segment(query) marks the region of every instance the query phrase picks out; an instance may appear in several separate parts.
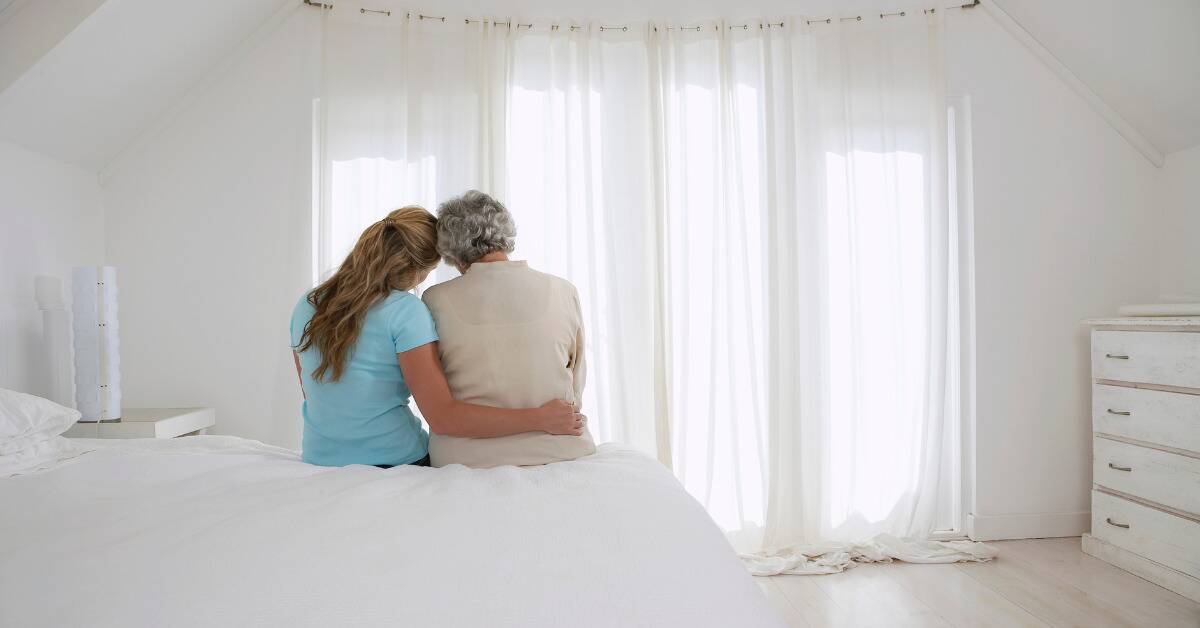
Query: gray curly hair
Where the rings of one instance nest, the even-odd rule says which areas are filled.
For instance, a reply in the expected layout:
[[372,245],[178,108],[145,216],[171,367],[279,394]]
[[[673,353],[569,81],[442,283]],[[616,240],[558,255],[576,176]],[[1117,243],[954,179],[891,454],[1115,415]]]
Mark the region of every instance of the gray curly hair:
[[485,193],[475,190],[470,191],[441,203],[438,208],[437,232],[438,236],[437,251],[447,263],[459,267],[471,264],[489,253],[500,251],[511,253],[515,248],[516,227],[512,216],[502,203]]

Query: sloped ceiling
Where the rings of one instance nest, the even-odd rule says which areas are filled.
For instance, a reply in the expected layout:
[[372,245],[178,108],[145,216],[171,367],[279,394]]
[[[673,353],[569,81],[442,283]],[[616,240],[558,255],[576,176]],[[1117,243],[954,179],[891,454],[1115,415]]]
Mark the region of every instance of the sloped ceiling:
[[31,0],[0,0],[0,93],[21,76],[97,8],[104,0],[35,1]]
[[[38,59],[6,87],[0,85],[0,137],[96,172],[104,168],[261,25],[292,0],[86,0],[100,6],[88,15],[80,10],[79,22],[54,45],[39,41]],[[1168,153],[1200,144],[1200,0],[983,0],[995,2],[1160,151]],[[673,16],[757,15],[846,13],[850,6],[867,10],[912,5],[912,0],[749,0],[735,3],[723,0],[441,0],[426,5],[446,12],[498,15],[563,16],[619,20]],[[60,0],[0,0],[0,31],[19,22],[12,13]],[[339,0],[371,6],[396,4],[399,0]]]
[[88,170],[98,171],[175,102],[232,48],[249,35],[279,8],[281,0],[107,0],[0,94],[0,137]]
[[1200,144],[1200,0],[994,0],[1102,99],[1162,152],[1169,153]]

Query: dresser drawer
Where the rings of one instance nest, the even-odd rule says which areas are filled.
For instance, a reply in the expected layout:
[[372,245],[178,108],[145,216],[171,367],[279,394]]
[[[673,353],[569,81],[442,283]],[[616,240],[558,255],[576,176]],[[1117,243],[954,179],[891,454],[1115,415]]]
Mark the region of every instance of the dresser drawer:
[[1093,482],[1098,485],[1147,500],[1200,517],[1200,459],[1188,457],[1097,437],[1094,442]]
[[1092,496],[1092,535],[1117,546],[1194,577],[1200,577],[1200,523],[1094,490]]
[[1100,384],[1093,384],[1093,428],[1095,432],[1159,444],[1200,453],[1200,395],[1196,395]]
[[1094,378],[1120,381],[1194,388],[1200,388],[1200,333],[1092,330],[1092,369]]

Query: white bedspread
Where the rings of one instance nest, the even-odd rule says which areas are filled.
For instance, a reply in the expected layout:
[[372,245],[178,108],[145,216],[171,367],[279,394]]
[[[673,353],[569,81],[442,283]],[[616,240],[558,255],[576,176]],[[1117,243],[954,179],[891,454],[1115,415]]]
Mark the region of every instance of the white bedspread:
[[415,626],[527,627],[542,626],[776,626],[780,622],[715,525],[666,470],[645,455],[610,444],[586,459],[529,469],[374,467],[319,468],[301,463],[293,452],[231,437],[203,436],[163,441],[86,441],[98,449],[44,472],[0,480],[0,626]]

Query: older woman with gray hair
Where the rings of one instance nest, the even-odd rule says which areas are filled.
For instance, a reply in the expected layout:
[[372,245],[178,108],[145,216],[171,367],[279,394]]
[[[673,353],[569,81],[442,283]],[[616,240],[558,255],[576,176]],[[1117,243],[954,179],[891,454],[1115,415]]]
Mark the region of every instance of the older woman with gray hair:
[[[502,408],[536,407],[555,398],[581,404],[585,378],[583,328],[579,296],[573,284],[561,278],[531,269],[526,262],[508,260],[515,247],[516,228],[511,214],[497,199],[473,189],[438,206],[438,251],[446,262],[460,270],[461,276],[428,289],[423,297],[433,315],[440,339],[439,352],[452,396],[459,401]],[[583,433],[579,436],[530,432],[495,438],[468,438],[431,434],[429,448],[432,466],[460,463],[474,468],[507,465],[536,465],[573,459],[595,452],[595,446],[584,419]]]

